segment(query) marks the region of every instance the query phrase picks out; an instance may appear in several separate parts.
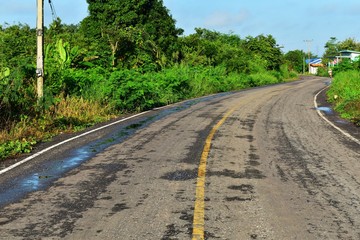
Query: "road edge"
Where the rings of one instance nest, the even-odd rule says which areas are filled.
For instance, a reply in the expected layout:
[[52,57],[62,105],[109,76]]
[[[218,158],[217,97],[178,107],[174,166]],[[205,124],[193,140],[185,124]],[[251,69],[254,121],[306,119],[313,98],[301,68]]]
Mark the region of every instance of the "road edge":
[[318,106],[317,99],[320,94],[330,86],[326,86],[317,93],[314,97],[314,105],[315,109],[320,117],[324,120],[331,126],[340,132],[348,138],[356,143],[360,145],[360,140],[359,140],[344,130],[337,126],[328,119],[325,116],[318,108]]
[[35,153],[16,163],[12,165],[1,170],[0,171],[0,175],[1,175],[35,158],[51,150],[52,149],[64,144],[72,141],[90,134],[109,127],[117,124],[145,114],[149,112],[150,111],[146,111],[124,118],[123,118],[114,122],[98,127],[75,136],[62,141],[58,143],[52,145],[40,151]]

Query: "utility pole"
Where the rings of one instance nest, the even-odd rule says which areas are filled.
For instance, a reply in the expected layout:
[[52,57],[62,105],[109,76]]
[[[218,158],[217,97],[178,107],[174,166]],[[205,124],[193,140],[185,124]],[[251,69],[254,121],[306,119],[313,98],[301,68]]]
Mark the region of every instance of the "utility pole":
[[40,100],[43,96],[44,71],[44,55],[43,57],[44,44],[44,0],[37,0],[37,28],[36,32],[37,36],[37,66],[36,70],[37,82],[37,92],[38,100]]
[[308,52],[308,61],[309,59],[308,68],[310,74],[310,60],[311,48],[311,44],[313,40],[304,40],[305,43],[306,41]]

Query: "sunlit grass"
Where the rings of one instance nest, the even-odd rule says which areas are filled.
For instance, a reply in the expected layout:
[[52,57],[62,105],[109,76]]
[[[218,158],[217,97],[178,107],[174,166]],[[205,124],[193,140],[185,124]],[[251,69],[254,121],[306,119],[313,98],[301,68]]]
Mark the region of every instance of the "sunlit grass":
[[335,103],[335,110],[339,112],[341,116],[354,122],[360,127],[360,72],[355,70],[351,71],[343,72],[338,73],[334,78],[331,85],[330,89],[327,93],[329,101]]
[[16,156],[18,154],[30,152],[34,145],[39,142],[48,140],[52,137],[59,134],[67,132],[74,132],[82,130],[90,126],[100,122],[106,121],[116,116],[110,113],[110,108],[107,106],[103,106],[96,102],[77,97],[68,97],[62,99],[60,102],[53,106],[43,114],[33,118],[22,115],[20,121],[8,124],[5,129],[0,130],[0,159]]

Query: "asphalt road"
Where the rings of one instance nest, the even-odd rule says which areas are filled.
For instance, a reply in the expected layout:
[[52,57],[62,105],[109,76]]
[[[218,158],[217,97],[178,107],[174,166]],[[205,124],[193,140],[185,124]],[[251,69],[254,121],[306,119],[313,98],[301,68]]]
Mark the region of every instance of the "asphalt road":
[[[327,79],[319,78],[309,78],[301,81],[204,98],[149,112],[61,145],[7,172],[0,175],[0,239],[201,239],[202,235],[207,239],[360,239],[360,148],[358,144],[331,126],[320,117],[314,106],[314,95],[324,87]],[[359,130],[330,113],[329,119],[355,137],[359,137]],[[49,142],[43,149],[53,144]]]

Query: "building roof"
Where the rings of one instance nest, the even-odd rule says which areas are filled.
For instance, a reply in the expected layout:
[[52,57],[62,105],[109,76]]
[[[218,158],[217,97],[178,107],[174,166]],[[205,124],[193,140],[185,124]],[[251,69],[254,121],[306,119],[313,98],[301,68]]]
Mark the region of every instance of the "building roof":
[[347,50],[338,51],[341,53],[353,53],[360,54],[360,52],[359,51]]
[[315,58],[311,59],[307,59],[305,60],[306,64],[319,64],[323,61],[322,60],[321,58]]

